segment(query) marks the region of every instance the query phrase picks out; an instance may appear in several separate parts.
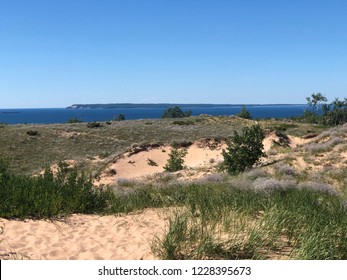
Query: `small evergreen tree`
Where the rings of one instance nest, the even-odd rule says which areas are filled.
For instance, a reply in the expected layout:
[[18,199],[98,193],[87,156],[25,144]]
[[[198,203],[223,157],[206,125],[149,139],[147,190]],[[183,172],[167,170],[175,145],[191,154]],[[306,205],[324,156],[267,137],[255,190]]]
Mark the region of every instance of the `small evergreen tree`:
[[252,127],[243,127],[241,134],[235,131],[232,141],[228,141],[226,150],[222,149],[222,154],[224,158],[221,168],[223,171],[227,171],[230,174],[237,174],[244,171],[248,168],[251,168],[262,156],[266,156],[263,150],[263,146],[262,142],[265,136],[263,131],[259,125],[253,125]]
[[252,119],[252,117],[250,113],[247,109],[245,105],[244,105],[241,110],[237,115],[239,117],[246,119]]
[[164,167],[165,170],[171,172],[175,172],[183,169],[184,167],[183,162],[184,164],[184,159],[183,159],[187,154],[187,150],[183,149],[184,150],[179,150],[176,148],[172,148],[170,154],[169,153],[169,158],[165,166]]

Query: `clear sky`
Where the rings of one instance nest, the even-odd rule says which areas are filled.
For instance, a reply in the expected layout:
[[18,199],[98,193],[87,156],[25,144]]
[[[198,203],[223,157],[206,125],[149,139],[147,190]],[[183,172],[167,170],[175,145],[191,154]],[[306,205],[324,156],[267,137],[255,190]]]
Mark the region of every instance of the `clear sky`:
[[347,98],[347,0],[21,0],[0,0],[0,108],[34,108],[63,107],[76,103],[227,103],[231,104],[278,103],[305,103],[305,97],[319,91],[331,101],[334,97]]

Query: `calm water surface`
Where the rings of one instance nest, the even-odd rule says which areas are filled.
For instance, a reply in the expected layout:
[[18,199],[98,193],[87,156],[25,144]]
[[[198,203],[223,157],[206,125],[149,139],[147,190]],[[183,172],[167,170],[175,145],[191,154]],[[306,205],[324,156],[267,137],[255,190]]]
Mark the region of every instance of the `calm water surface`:
[[[153,107],[143,106],[139,106],[130,108],[120,106],[119,108],[107,109],[67,109],[63,108],[37,109],[0,109],[0,123],[17,124],[29,123],[36,124],[66,123],[71,118],[77,118],[82,121],[86,122],[95,121],[105,121],[114,119],[119,114],[125,114],[126,120],[143,119],[153,119],[160,118],[164,110],[169,107],[157,105]],[[302,115],[307,105],[248,105],[247,108],[250,112],[253,118],[285,118]],[[215,116],[222,115],[234,115],[240,112],[242,106],[234,105],[210,105],[202,106],[185,105],[181,107],[183,111],[192,110],[192,114],[195,116],[202,114],[207,114]]]

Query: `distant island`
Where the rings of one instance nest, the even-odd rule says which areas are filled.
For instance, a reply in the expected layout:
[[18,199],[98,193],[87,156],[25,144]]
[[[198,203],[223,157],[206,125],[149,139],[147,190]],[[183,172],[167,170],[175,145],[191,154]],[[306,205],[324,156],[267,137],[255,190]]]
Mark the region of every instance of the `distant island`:
[[164,103],[110,103],[108,104],[74,104],[70,106],[66,107],[66,109],[106,109],[129,108],[156,108],[169,107],[178,106],[183,108],[186,107],[207,107],[205,106],[212,107],[237,107],[245,105],[249,107],[256,106],[296,106],[300,105],[301,106],[305,104],[186,104]]

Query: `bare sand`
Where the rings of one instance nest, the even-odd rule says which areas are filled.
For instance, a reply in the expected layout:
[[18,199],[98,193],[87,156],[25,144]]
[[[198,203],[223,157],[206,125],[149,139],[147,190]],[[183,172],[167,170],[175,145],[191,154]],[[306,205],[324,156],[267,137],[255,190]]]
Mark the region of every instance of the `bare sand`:
[[21,221],[0,219],[0,226],[3,232],[0,236],[0,259],[20,259],[43,260],[102,260],[106,259],[125,260],[156,259],[151,250],[151,246],[154,236],[163,234],[166,224],[168,210],[162,209],[148,209],[139,213],[135,213],[119,216],[73,215],[69,217],[64,221],[55,221],[31,220]]
[[[115,183],[120,179],[142,179],[164,172],[164,166],[169,158],[169,154],[171,151],[171,147],[167,145],[153,148],[149,146],[147,150],[133,154],[133,152],[128,152],[123,155],[113,163],[109,164],[94,183],[96,185],[106,185]],[[223,159],[221,152],[227,145],[223,142],[221,143],[196,141],[193,144],[186,148],[187,154],[184,160],[185,170],[194,170],[198,172],[214,167],[219,162]],[[153,161],[157,165],[150,165],[149,160]]]

